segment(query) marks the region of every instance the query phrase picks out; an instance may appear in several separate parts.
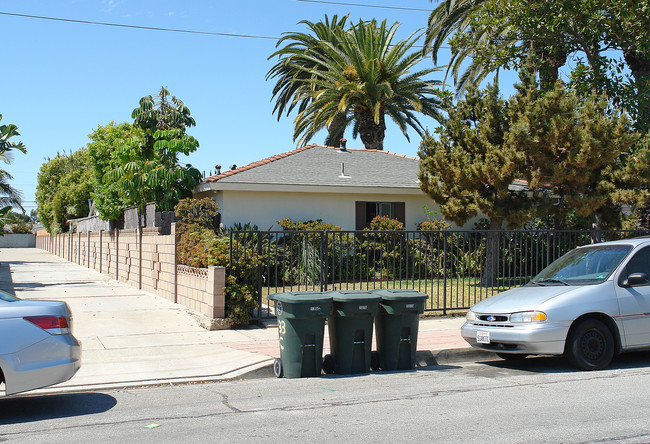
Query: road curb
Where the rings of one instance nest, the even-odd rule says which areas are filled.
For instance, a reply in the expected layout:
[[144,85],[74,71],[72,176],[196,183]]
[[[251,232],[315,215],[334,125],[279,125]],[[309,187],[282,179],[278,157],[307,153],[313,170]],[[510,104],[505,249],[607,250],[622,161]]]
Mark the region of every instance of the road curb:
[[[468,347],[460,347],[460,348],[429,350],[421,350],[416,352],[416,369],[426,367],[475,362],[495,360],[496,356],[494,353],[475,349]],[[250,372],[241,375],[241,379],[257,379],[271,377],[275,377],[273,370],[273,364],[272,363],[260,367]]]

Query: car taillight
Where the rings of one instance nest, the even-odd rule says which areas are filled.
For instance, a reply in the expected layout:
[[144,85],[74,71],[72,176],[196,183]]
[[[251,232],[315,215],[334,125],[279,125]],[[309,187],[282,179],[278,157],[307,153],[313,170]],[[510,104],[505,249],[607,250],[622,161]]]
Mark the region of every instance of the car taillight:
[[24,319],[28,321],[51,334],[66,334],[70,333],[70,327],[68,321],[66,317],[58,316],[31,316],[29,317],[24,317]]

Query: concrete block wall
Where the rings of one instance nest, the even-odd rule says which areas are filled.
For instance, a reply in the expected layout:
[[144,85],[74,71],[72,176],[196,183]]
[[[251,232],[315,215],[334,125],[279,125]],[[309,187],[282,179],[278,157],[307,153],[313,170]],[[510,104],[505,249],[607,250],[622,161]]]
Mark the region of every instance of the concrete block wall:
[[35,234],[18,234],[8,233],[0,236],[0,248],[35,248]]
[[176,245],[175,224],[172,224],[170,235],[159,235],[159,228],[129,229],[79,233],[68,233],[51,236],[44,231],[37,233],[35,246],[67,260],[97,271],[127,284],[180,304],[211,319],[223,319],[225,315],[225,267],[210,267],[206,269],[199,269],[176,264]]

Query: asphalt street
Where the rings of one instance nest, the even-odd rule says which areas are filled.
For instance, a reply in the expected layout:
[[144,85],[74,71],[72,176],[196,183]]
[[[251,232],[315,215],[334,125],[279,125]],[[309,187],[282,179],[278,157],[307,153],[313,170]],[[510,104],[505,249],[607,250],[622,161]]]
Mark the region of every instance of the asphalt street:
[[650,353],[637,353],[618,357],[609,369],[597,372],[578,372],[560,358],[531,358],[515,363],[500,360],[431,367],[405,372],[382,372],[354,377],[329,376],[291,380],[270,378],[100,391],[38,395],[0,399],[0,440],[21,443],[117,441],[158,442],[217,442],[240,443],[263,442],[456,442],[470,443],[551,442],[587,443],[604,442],[640,443],[650,441],[650,404],[646,388],[650,383]]

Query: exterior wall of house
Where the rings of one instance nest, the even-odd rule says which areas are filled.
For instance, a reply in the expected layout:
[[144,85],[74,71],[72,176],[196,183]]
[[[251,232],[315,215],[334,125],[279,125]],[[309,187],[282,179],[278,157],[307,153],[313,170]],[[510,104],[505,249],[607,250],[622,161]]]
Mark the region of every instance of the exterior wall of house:
[[[295,221],[321,219],[325,222],[339,226],[344,230],[355,230],[355,201],[381,202],[405,202],[405,221],[407,230],[415,230],[420,222],[427,220],[429,216],[424,212],[423,206],[427,206],[429,210],[439,212],[433,217],[441,218],[438,205],[426,195],[416,190],[407,194],[398,191],[376,190],[378,192],[354,193],[338,193],[275,191],[249,191],[228,190],[196,193],[196,198],[209,197],[214,198],[220,208],[222,225],[230,227],[237,223],[245,224],[249,222],[256,225],[262,230],[270,229],[275,230],[282,229],[275,222],[289,216]],[[474,220],[465,225],[472,228]]]
[[44,230],[36,235],[36,248],[40,248],[65,259],[107,275],[114,279],[180,304],[211,319],[225,318],[225,267],[210,267],[206,269],[197,269],[176,264],[176,247],[175,224],[171,224],[171,235],[159,235],[159,228],[132,229],[77,233],[68,233],[51,236]]

